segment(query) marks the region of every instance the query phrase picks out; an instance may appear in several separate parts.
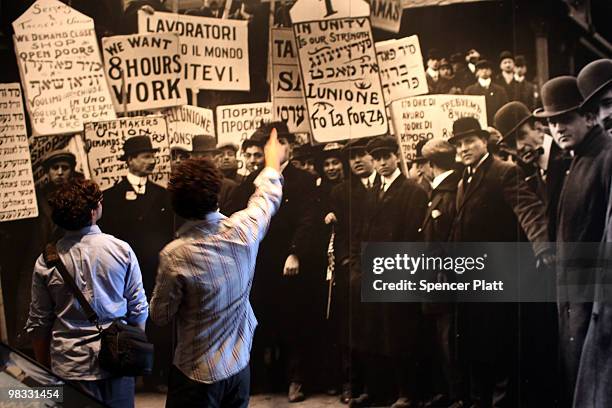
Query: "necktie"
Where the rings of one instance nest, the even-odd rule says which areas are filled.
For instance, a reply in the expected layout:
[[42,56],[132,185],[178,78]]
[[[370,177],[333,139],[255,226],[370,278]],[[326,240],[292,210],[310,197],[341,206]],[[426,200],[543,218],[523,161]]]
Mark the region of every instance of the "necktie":
[[381,187],[378,194],[378,200],[382,200],[383,197],[385,193],[385,182],[383,181],[381,185]]
[[370,179],[368,177],[366,186],[367,190],[370,190],[372,188],[372,184]]

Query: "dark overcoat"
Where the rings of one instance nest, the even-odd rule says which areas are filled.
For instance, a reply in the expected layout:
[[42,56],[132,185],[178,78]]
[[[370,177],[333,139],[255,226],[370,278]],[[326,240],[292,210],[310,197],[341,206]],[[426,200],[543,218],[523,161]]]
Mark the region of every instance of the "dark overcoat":
[[[356,316],[360,316],[360,322],[352,326],[352,345],[359,350],[388,356],[416,358],[421,320],[420,304],[414,303],[359,303],[355,312]],[[380,199],[376,196],[369,200],[365,214],[367,218],[361,225],[362,231],[358,242],[420,242],[423,238],[420,227],[425,215],[428,200],[425,191],[413,181],[400,174]],[[360,273],[369,273],[363,269]]]
[[488,89],[483,87],[477,82],[469,86],[465,90],[465,95],[484,95],[486,100],[487,120],[489,124],[493,123],[495,114],[500,108],[508,102],[508,98],[505,89],[491,81],[491,83]]

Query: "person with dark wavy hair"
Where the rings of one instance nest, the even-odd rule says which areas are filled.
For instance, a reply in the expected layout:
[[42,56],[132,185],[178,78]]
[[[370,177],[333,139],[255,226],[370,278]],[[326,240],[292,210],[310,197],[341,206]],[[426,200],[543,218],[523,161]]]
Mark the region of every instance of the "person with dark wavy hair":
[[81,229],[92,224],[91,210],[96,210],[102,199],[102,193],[96,183],[88,180],[83,180],[70,184],[66,184],[56,191],[49,199],[49,203],[52,209],[52,220],[59,226],[66,230],[72,231]]
[[176,317],[178,340],[170,373],[166,407],[204,406],[247,407],[249,400],[250,376],[249,365],[251,345],[257,321],[249,300],[259,245],[269,228],[271,219],[281,204],[283,178],[280,173],[281,162],[288,161],[289,146],[278,141],[276,130],[272,131],[264,150],[266,166],[254,181],[256,188],[245,209],[227,217],[218,210],[218,201],[223,175],[211,159],[196,158],[183,161],[174,169],[168,187],[175,212],[188,220],[177,232],[178,237],[161,251],[159,269],[151,303],[151,318],[157,325],[166,325]]
[[[99,323],[104,329],[117,319],[124,319],[127,323],[144,329],[148,314],[148,307],[139,266],[136,256],[128,244],[110,235],[102,233],[97,224],[102,215],[102,193],[95,181],[76,179],[71,183],[62,184],[49,200],[54,222],[67,231],[56,245],[58,254],[78,288],[88,300],[99,317]],[[48,267],[41,254],[36,262],[32,276],[31,301],[26,331],[30,334],[35,357],[42,364],[50,367],[57,376],[76,382],[91,394],[111,407],[134,407],[134,377],[115,377],[100,367],[97,359],[100,349],[100,336],[96,325],[90,322],[70,289],[54,267]]]
[[212,160],[205,158],[193,158],[180,163],[176,170],[172,175],[168,186],[168,190],[171,194],[171,200],[174,211],[180,216],[187,219],[202,219],[209,213],[215,211],[218,207],[218,197],[221,187],[223,175]]

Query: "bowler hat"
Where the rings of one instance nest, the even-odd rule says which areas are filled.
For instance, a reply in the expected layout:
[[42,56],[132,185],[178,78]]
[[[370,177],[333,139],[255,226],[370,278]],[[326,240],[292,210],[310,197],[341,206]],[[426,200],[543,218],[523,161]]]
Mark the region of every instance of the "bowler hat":
[[453,144],[460,140],[461,138],[472,135],[476,135],[480,137],[488,140],[489,136],[489,132],[482,129],[480,123],[476,118],[472,117],[463,117],[456,120],[453,124],[453,130],[452,132],[453,136],[448,139],[449,143]]
[[587,104],[599,93],[612,84],[612,60],[608,59],[601,59],[592,62],[585,66],[580,72],[577,77],[577,81],[578,87],[584,99],[582,106]]
[[136,155],[140,153],[149,152],[158,152],[160,148],[153,148],[152,146],[151,139],[147,136],[135,136],[125,140],[123,148],[124,154],[118,158],[120,159],[118,160],[127,161],[129,157]]
[[60,150],[54,150],[47,154],[43,160],[42,164],[44,168],[48,168],[54,163],[60,161],[67,161],[73,169],[76,165],[76,159],[74,154],[68,150],[64,149]]
[[533,117],[527,106],[522,103],[517,101],[513,101],[502,106],[496,113],[494,117],[494,127],[502,134],[502,138],[498,143],[508,142],[510,139],[514,139],[515,131],[526,122]]
[[259,127],[249,138],[260,143],[262,147],[267,141],[272,130],[272,129],[276,129],[278,139],[284,138],[290,143],[294,143],[296,139],[294,134],[289,132],[286,122],[282,121],[275,121],[277,122],[262,123]]
[[385,136],[380,136],[370,140],[366,146],[366,151],[371,155],[375,152],[382,150],[389,151],[395,153],[398,151],[399,147],[395,137],[388,135],[383,135]]
[[194,135],[192,141],[192,152],[197,153],[209,153],[209,152],[213,153],[217,151],[216,145],[216,141],[214,137],[210,135],[205,135]]
[[526,59],[524,55],[516,55],[515,60],[515,66],[520,67],[526,66]]
[[416,155],[413,161],[417,163],[425,162],[428,160],[424,157],[423,156],[422,151],[423,147],[427,142],[429,140],[425,139],[421,139],[417,143],[415,147],[415,151]]
[[512,59],[514,62],[514,57],[512,53],[510,51],[506,50],[504,51],[502,51],[499,56],[499,60],[500,64],[503,60],[508,59]]
[[476,70],[483,69],[492,69],[492,67],[491,63],[487,60],[485,59],[481,59],[475,64],[475,68]]
[[543,108],[539,108],[534,111],[533,115],[538,118],[549,118],[570,112],[579,109],[583,101],[583,99],[579,91],[576,78],[571,76],[560,76],[547,81],[542,87],[541,93]]

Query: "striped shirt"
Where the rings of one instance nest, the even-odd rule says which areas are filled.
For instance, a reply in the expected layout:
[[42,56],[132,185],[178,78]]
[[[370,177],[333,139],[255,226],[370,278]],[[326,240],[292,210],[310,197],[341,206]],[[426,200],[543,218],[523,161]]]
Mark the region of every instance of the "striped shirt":
[[151,319],[160,326],[166,324],[176,315],[178,338],[173,364],[192,380],[205,383],[214,383],[236,374],[248,365],[253,336],[257,322],[249,301],[250,293],[259,244],[268,229],[271,218],[280,205],[282,194],[282,177],[275,169],[265,168],[254,182],[257,187],[246,209],[227,217],[218,212],[209,213],[205,219],[187,222],[178,232],[178,238],[166,246],[160,254],[160,263],[150,307]]

